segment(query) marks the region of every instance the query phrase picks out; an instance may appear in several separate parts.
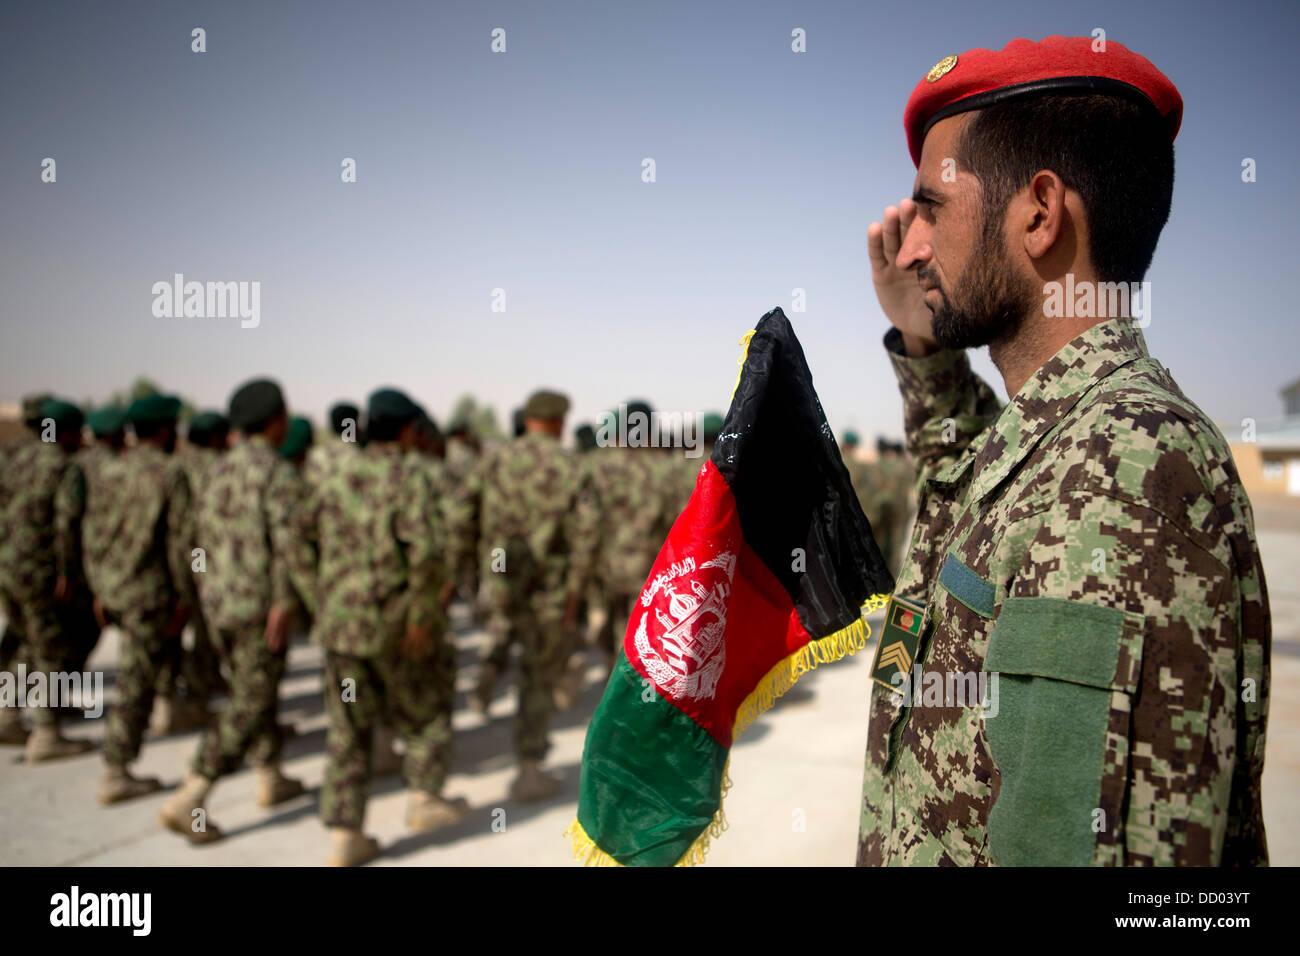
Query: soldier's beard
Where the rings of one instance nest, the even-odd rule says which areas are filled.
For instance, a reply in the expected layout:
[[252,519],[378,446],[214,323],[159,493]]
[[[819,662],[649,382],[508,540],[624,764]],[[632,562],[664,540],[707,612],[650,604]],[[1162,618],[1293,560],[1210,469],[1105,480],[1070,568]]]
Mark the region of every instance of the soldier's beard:
[[986,217],[980,232],[980,238],[950,297],[940,284],[937,275],[922,266],[918,271],[918,279],[936,286],[942,301],[933,312],[932,330],[936,343],[942,347],[954,349],[980,347],[1014,337],[1025,319],[1038,305],[1038,299],[1031,284],[1016,272],[1004,246],[997,217]]

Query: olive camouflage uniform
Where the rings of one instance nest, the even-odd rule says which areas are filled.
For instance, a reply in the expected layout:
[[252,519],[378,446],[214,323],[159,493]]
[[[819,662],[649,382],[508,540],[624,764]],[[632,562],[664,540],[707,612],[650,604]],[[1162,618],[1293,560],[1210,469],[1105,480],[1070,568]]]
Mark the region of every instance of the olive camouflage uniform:
[[[1102,321],[1061,348],[1003,408],[960,350],[907,358],[894,331],[885,338],[904,395],[907,442],[921,473],[919,515],[896,592],[925,606],[928,621],[913,648],[888,629],[875,664],[858,855],[859,864],[1252,865],[1268,861],[1260,798],[1269,687],[1270,616],[1251,510],[1223,436],[1148,353],[1143,336],[1130,319]],[[951,677],[986,672],[988,709],[956,699]],[[890,685],[911,660],[930,677],[914,680],[907,701]]]
[[119,700],[109,716],[104,749],[106,764],[123,767],[136,759],[153,704],[159,671],[180,641],[179,629],[167,633],[178,606],[193,607],[196,597],[190,562],[194,535],[189,481],[180,463],[157,446],[145,443],[126,453],[105,459],[87,484],[82,521],[86,569],[92,590],[102,603],[107,618],[122,630],[116,682]]
[[548,728],[553,709],[552,691],[567,661],[573,639],[562,627],[566,596],[580,586],[569,558],[573,540],[572,508],[577,488],[577,463],[551,436],[527,433],[484,454],[456,494],[449,539],[451,566],[463,569],[478,557],[492,648],[499,655],[516,639],[523,647],[516,735],[517,756],[525,760],[542,760],[548,748]]
[[633,604],[670,529],[685,502],[679,500],[680,487],[671,480],[679,474],[674,461],[654,449],[605,446],[594,450],[580,458],[580,488],[574,515],[574,562],[584,580],[599,582],[599,592],[604,604],[605,620],[596,642],[607,654],[615,654],[623,636]]
[[[396,442],[373,442],[358,454],[340,458],[307,496],[295,519],[297,544],[291,564],[302,595],[315,617],[314,636],[325,648],[325,704],[328,717],[327,764],[321,802],[322,819],[328,827],[361,828],[369,784],[374,730],[380,723],[391,723],[406,742],[403,775],[411,789],[439,794],[449,771],[451,737],[448,672],[454,670],[454,649],[444,637],[445,623],[437,601],[445,553],[440,522],[435,522],[428,462],[416,455],[404,455]],[[399,654],[399,645],[408,625],[433,631],[433,655],[413,661]]]
[[286,667],[287,647],[273,653],[267,646],[264,634],[269,612],[274,605],[293,616],[299,609],[287,559],[293,545],[292,512],[299,495],[298,477],[291,464],[280,458],[263,435],[252,435],[219,458],[210,468],[196,511],[196,545],[203,549],[204,571],[196,576],[202,610],[228,672],[231,699],[217,721],[207,729],[193,763],[193,771],[211,781],[238,768],[246,755],[261,766],[278,761],[282,741],[277,721],[278,689]]
[[[67,480],[69,490],[82,480],[71,456],[58,444],[34,438],[19,443],[12,451],[0,480],[0,502],[5,503],[0,519],[0,580],[3,584],[4,611],[11,630],[17,634],[22,647],[6,651],[12,660],[20,653],[34,670],[48,674],[63,670],[71,651],[63,638],[59,602],[54,598],[57,577],[71,578],[76,573],[71,565],[78,553],[77,543],[69,538],[74,526],[65,522],[61,534],[55,519],[55,507],[61,484]],[[58,719],[49,707],[33,708],[32,720],[39,725],[54,726]],[[65,489],[64,494],[76,494]]]

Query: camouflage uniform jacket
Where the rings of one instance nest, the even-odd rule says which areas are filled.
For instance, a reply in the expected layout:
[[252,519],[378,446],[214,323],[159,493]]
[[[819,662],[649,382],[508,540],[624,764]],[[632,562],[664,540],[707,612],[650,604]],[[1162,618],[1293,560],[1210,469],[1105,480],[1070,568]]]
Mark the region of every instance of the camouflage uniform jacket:
[[197,502],[202,496],[206,477],[212,466],[221,456],[223,452],[210,448],[187,445],[176,450],[173,454],[184,470],[188,480],[192,499]]
[[307,484],[312,487],[318,486],[338,465],[359,452],[361,448],[354,442],[345,442],[336,434],[313,446],[307,451],[303,472],[303,476]]
[[53,593],[56,576],[74,576],[78,550],[71,523],[56,524],[56,502],[62,483],[67,482],[65,494],[74,494],[82,475],[71,457],[58,444],[33,438],[15,445],[0,476],[0,535],[0,578],[7,593],[18,600]]
[[[1127,319],[1100,322],[1060,349],[1002,409],[988,386],[972,373],[964,352],[944,351],[922,358],[905,358],[896,333],[885,336],[904,399],[908,444],[920,470],[919,515],[896,592],[926,606],[908,698],[887,685],[908,667],[874,662],[858,864],[1250,865],[1268,861],[1260,799],[1269,685],[1270,616],[1250,507],[1223,436],[1147,352],[1141,332]],[[986,671],[988,710],[957,698],[964,675]]]
[[169,608],[179,602],[193,607],[196,597],[190,550],[194,547],[193,512],[189,482],[181,462],[155,446],[142,444],[124,454],[100,456],[88,471],[84,509],[81,523],[86,571],[91,589],[112,612],[120,613],[128,609],[150,611]]
[[449,564],[462,574],[472,567],[477,549],[482,576],[492,573],[495,549],[501,549],[507,562],[503,582],[508,586],[573,590],[578,581],[570,556],[574,541],[572,510],[578,487],[578,462],[563,450],[556,439],[541,434],[526,434],[485,453],[454,494],[448,542]]
[[204,552],[204,571],[198,575],[198,588],[203,614],[212,628],[235,629],[263,624],[273,604],[291,613],[299,609],[286,558],[294,544],[292,522],[294,505],[299,498],[298,477],[291,464],[279,457],[264,436],[254,434],[212,463],[201,497],[197,499],[195,542]]
[[685,503],[677,501],[680,488],[670,481],[679,474],[673,461],[654,450],[606,447],[596,449],[581,458],[580,473],[581,488],[575,510],[575,559],[584,577],[591,576],[598,566],[600,579],[611,594],[638,594],[673,523]]
[[437,629],[443,620],[436,600],[442,579],[444,551],[441,522],[436,521],[427,459],[404,454],[396,443],[372,443],[359,453],[342,457],[307,494],[295,518],[297,546],[291,559],[295,582],[314,617],[314,635],[327,651],[361,657],[377,656],[392,648],[407,626]]

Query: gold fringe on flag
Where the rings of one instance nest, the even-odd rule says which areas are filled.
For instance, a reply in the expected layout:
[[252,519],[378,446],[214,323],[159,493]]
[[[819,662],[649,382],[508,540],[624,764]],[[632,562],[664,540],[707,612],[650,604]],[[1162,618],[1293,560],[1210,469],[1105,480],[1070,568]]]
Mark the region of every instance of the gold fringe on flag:
[[739,341],[741,348],[741,352],[738,362],[738,369],[736,381],[732,391],[731,396],[734,400],[734,395],[742,376],[745,362],[747,358],[747,353],[749,344],[756,330],[751,329],[744,334]]
[[[740,705],[733,727],[733,741],[797,683],[800,676],[822,664],[836,662],[863,649],[871,636],[871,628],[864,618],[867,614],[887,606],[890,594],[878,594],[870,597],[862,605],[860,617],[849,625],[819,639],[812,640],[773,667]],[[704,862],[712,839],[720,836],[728,827],[724,810],[725,797],[733,785],[729,775],[730,759],[729,754],[724,770],[718,807],[712,821],[694,841],[675,866],[695,866]],[[574,859],[586,866],[624,866],[599,848],[576,819],[562,836],[571,837]],[[749,335],[742,342],[747,345]]]

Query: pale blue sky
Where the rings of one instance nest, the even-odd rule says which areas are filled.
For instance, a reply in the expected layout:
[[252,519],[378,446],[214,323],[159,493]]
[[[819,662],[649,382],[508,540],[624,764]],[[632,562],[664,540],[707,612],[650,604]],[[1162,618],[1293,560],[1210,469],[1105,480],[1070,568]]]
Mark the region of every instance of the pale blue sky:
[[[808,311],[792,315],[833,427],[901,434],[900,400],[879,340],[886,326],[872,293],[865,254],[866,225],[913,186],[900,115],[913,85],[943,55],[1056,33],[1087,35],[1095,26],[1154,61],[1179,87],[1185,100],[1173,211],[1151,269],[1154,315],[1147,341],[1193,399],[1221,422],[1280,415],[1279,387],[1300,376],[1300,341],[1286,289],[1296,271],[1298,6],[1293,3],[555,3],[6,3],[0,9],[0,402],[38,388],[101,400],[142,373],[206,406],[224,406],[233,385],[257,373],[279,377],[294,407],[320,419],[328,403],[388,384],[403,386],[443,419],[457,395],[469,390],[507,413],[536,385],[558,386],[574,398],[576,421],[633,396],[670,411],[726,410],[741,334],[773,304],[789,308],[792,288],[806,288]],[[261,327],[241,330],[237,319],[155,319],[150,286],[178,271],[190,279],[261,281]],[[358,183],[340,183],[342,158],[357,159]],[[207,53],[190,52],[192,27],[207,29]],[[1240,161],[1256,158],[1258,182],[1241,183]],[[45,156],[57,160],[58,183],[39,181]],[[492,28],[506,29],[507,53],[489,51]],[[807,53],[790,52],[794,27],[807,30]],[[1000,379],[982,351],[975,364],[1002,392]],[[642,158],[656,159],[657,183],[641,182]],[[489,310],[495,287],[506,289],[507,312]]]

